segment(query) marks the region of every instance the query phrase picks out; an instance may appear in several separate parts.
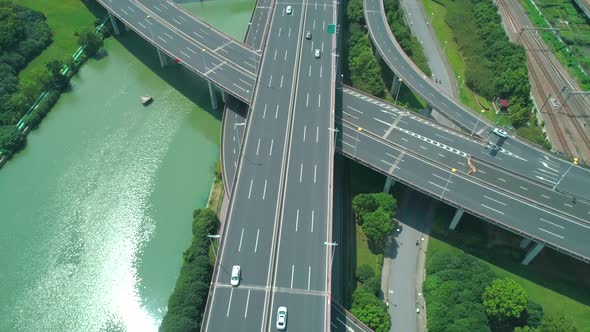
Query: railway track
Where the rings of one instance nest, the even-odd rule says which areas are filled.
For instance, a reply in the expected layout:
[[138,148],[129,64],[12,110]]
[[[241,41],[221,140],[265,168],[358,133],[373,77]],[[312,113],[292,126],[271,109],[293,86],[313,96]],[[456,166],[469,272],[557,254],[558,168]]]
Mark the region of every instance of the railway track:
[[498,0],[497,4],[502,13],[508,32],[514,41],[525,47],[529,69],[529,73],[534,84],[533,91],[536,92],[543,104],[547,103],[550,96],[560,101],[558,113],[551,111],[551,105],[545,105],[541,108],[549,111],[542,113],[548,122],[548,132],[554,134],[552,138],[556,149],[563,152],[569,157],[580,157],[584,160],[590,160],[590,139],[587,132],[577,119],[580,118],[583,122],[588,117],[584,110],[590,108],[590,101],[586,97],[571,99],[562,95],[566,88],[573,92],[576,88],[575,81],[573,81],[539,36],[536,31],[527,32],[525,24],[531,23],[521,7],[512,0]]

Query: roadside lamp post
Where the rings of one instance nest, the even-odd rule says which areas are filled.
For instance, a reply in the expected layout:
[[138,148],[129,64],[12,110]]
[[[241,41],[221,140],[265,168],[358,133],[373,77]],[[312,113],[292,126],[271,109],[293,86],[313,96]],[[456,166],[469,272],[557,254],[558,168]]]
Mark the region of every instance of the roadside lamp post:
[[473,136],[475,132],[476,128],[479,123],[481,118],[485,112],[485,111],[483,108],[480,112],[480,117],[478,117],[475,125],[472,131],[471,136]]
[[461,75],[458,75],[457,77],[459,81],[461,81],[459,88],[459,90],[461,90],[464,83],[464,79],[461,78]]
[[209,238],[211,246],[212,246],[214,253],[214,255],[217,262],[217,254],[215,248],[215,246],[213,244],[212,239],[219,239],[220,237],[220,235],[218,234],[207,234],[208,239]]
[[333,247],[332,248],[332,251],[330,259],[330,271],[332,271],[332,267],[334,255],[335,253],[335,249],[338,244],[335,242],[326,242],[328,241],[324,242],[324,245]]
[[448,41],[445,40],[444,43],[443,53],[447,54],[446,53],[446,49],[448,44]]
[[440,197],[442,201],[444,194],[447,190],[448,184],[449,184],[453,174],[457,171],[456,168],[452,168],[451,171],[450,175],[444,188],[442,193]]
[[578,163],[579,158],[575,157],[573,160],[573,162],[568,169],[564,173],[558,181],[554,186],[552,189],[554,191],[566,175],[567,175],[574,165],[577,165]]
[[150,22],[151,17],[152,16],[148,15],[146,16],[146,20],[148,24],[148,28],[150,33],[150,37],[152,41],[152,42],[156,43],[155,42],[152,29],[151,28],[152,23]]
[[364,128],[358,127],[357,130],[357,135],[355,143],[355,146],[354,157],[356,157],[356,153],[359,140],[359,135],[361,131],[362,133],[363,129]]
[[398,88],[396,94],[394,105],[398,106],[397,105],[397,102],[400,90],[403,80],[404,79],[400,78],[398,80]]
[[206,75],[207,73],[206,62],[205,64],[205,59],[204,55],[206,51],[206,48],[204,48],[203,47],[201,55],[202,54],[203,70],[203,75],[207,76]]
[[428,21],[427,24],[432,24],[434,13],[435,12],[431,12],[430,19],[429,23]]

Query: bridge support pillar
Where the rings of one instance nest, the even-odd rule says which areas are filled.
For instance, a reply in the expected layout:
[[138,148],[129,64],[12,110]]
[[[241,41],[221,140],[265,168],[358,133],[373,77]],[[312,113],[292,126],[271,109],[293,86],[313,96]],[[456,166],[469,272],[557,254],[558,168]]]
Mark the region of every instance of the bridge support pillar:
[[218,107],[218,102],[217,97],[214,86],[210,81],[208,83],[209,91],[211,102],[211,106],[213,110],[216,110]]
[[159,58],[160,64],[162,68],[166,67],[167,63],[167,58],[166,54],[162,53],[159,48],[156,47],[157,53]]
[[544,244],[539,243],[535,243],[535,244],[527,253],[525,257],[522,262],[522,265],[528,265],[544,247]]
[[113,14],[109,11],[108,13],[113,29],[115,35],[119,35],[120,33],[116,19]]
[[533,241],[529,238],[526,238],[526,237],[522,239],[520,243],[520,248],[524,249],[525,248]]
[[450,230],[454,230],[458,224],[464,212],[464,210],[459,208],[458,207],[449,227]]
[[390,177],[387,177],[385,182],[383,191],[386,193],[389,193],[391,188],[395,185],[396,181],[396,180]]
[[228,93],[222,90],[221,93],[222,99],[225,104],[227,104],[229,96]]

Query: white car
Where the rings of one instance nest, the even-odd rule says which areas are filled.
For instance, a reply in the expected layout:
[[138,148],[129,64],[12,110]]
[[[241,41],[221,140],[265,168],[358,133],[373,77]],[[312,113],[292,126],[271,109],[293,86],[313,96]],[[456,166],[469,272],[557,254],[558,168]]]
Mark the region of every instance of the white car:
[[321,54],[319,49],[315,49],[315,50],[314,54],[315,58],[320,58],[320,56]]
[[235,287],[239,285],[240,281],[240,279],[241,269],[239,265],[234,265],[232,268],[231,278],[231,282],[230,280],[231,285]]
[[498,128],[494,128],[492,132],[502,138],[508,138],[508,134],[505,130]]
[[286,8],[285,12],[287,13],[285,14],[290,14],[288,15],[292,14],[292,6],[290,5],[289,4]]
[[278,308],[277,314],[276,327],[277,329],[282,331],[286,330],[287,320],[287,308],[283,306],[282,306]]

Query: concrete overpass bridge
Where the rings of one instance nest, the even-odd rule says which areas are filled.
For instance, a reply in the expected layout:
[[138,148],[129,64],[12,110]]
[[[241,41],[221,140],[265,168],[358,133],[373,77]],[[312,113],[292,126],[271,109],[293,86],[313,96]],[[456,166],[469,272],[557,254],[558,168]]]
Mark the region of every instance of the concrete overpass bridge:
[[[579,189],[588,179],[586,171],[527,145],[508,141],[488,142],[491,126],[474,124],[476,135],[470,136],[441,127],[423,118],[347,87],[335,87],[337,48],[334,38],[324,33],[327,24],[337,22],[335,5],[329,1],[294,4],[294,14],[285,17],[286,2],[273,3],[261,0],[254,13],[247,38],[252,47],[233,40],[169,2],[152,0],[98,0],[116,18],[156,46],[162,65],[171,59],[178,61],[244,103],[252,105],[248,112],[236,101],[226,103],[235,113],[225,115],[222,148],[225,178],[232,197],[229,219],[224,228],[220,264],[215,273],[215,283],[204,330],[234,329],[265,330],[272,326],[277,302],[288,302],[302,315],[310,314],[314,317],[298,328],[315,330],[328,329],[331,325],[329,285],[331,257],[338,254],[331,239],[331,172],[332,154],[336,151],[457,207],[458,212],[450,227],[455,227],[464,210],[525,236],[524,245],[532,239],[537,243],[525,258],[527,263],[545,244],[588,262],[590,255],[583,239],[588,230],[589,205],[582,199],[571,205],[572,194],[582,197],[586,192]],[[224,269],[235,262],[253,268],[247,284],[235,291],[225,284]],[[232,299],[243,306],[260,308],[262,315],[229,319]],[[298,233],[299,215],[303,209],[312,214],[305,218],[312,231],[292,239],[281,228],[294,227]],[[305,43],[302,32],[313,29],[315,46],[323,49],[321,60],[316,61],[311,56],[314,46]],[[295,273],[303,275],[308,267],[307,285],[293,286]],[[466,158],[471,155],[472,161],[480,170],[477,176],[465,175],[470,168]],[[308,254],[281,259],[285,254],[301,249],[302,242]],[[315,184],[319,168],[322,185],[316,187],[303,181],[303,175]],[[253,252],[241,252],[242,242],[254,245]],[[320,200],[299,200],[311,192]],[[554,184],[567,193],[548,190]],[[214,88],[210,85],[212,103],[216,101]],[[261,159],[261,146],[269,153]],[[252,191],[259,190],[252,202]],[[258,189],[253,184],[260,181]],[[322,104],[321,96],[327,96]]]

